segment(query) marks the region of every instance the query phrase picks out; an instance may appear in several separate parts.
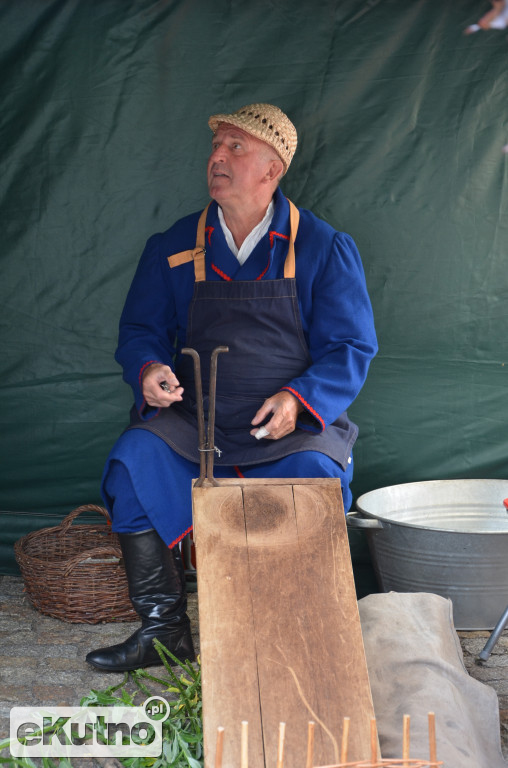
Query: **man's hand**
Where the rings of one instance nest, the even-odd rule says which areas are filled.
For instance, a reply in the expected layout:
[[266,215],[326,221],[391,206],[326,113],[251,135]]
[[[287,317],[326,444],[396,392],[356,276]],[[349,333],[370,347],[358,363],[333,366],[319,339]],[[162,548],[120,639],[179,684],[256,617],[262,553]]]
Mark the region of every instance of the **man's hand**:
[[[169,407],[173,402],[182,400],[183,389],[179,384],[179,382],[169,366],[156,363],[147,367],[143,375],[142,384],[142,393],[147,404],[154,407]],[[170,391],[166,391],[160,387],[164,381],[167,385]]]
[[[297,398],[287,391],[281,391],[276,394],[265,401],[252,420],[252,425],[260,425],[272,413],[272,417],[264,426],[269,433],[265,438],[276,440],[281,438],[295,430],[298,414],[304,410],[304,408]],[[258,428],[251,430],[250,434],[255,436]]]

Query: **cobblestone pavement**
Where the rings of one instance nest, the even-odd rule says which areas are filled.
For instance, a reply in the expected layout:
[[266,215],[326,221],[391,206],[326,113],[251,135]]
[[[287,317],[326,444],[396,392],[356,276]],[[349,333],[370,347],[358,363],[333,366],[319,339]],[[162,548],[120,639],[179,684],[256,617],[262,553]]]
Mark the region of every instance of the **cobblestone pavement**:
[[[83,660],[88,650],[122,641],[137,627],[136,623],[112,623],[96,625],[71,624],[45,616],[34,610],[24,593],[21,577],[0,575],[0,738],[8,735],[10,709],[14,706],[44,705],[77,706],[83,696],[93,689],[102,689],[123,681],[123,674],[106,674],[95,671]],[[508,758],[508,630],[505,630],[487,662],[476,664],[476,658],[489,636],[489,632],[459,632],[466,667],[473,678],[493,687],[499,695],[501,734],[504,755]],[[193,627],[195,646],[199,650],[197,594],[192,592],[189,596],[189,613]]]
[[[477,680],[494,688],[498,696],[500,711],[501,745],[504,757],[508,759],[508,629],[505,629],[493,650],[487,662],[478,662],[477,658],[490,635],[490,632],[480,631],[467,632],[459,631],[458,635],[460,640],[466,668],[470,675]],[[503,608],[499,609],[501,615]]]

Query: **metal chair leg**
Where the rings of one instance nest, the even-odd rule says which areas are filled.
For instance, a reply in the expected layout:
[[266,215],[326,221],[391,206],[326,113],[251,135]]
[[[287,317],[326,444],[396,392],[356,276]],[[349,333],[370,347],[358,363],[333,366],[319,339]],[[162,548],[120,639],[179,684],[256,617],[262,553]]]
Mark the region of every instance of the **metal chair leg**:
[[479,655],[479,659],[486,661],[489,657],[493,649],[505,627],[508,623],[508,605],[505,610],[484,647]]

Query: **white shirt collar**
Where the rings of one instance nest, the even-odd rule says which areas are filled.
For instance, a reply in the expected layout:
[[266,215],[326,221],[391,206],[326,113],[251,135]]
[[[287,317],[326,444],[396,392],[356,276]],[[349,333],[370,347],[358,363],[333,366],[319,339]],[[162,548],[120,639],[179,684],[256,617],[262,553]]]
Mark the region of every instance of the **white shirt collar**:
[[218,205],[218,214],[220,223],[228,246],[238,260],[240,264],[244,264],[248,257],[268,230],[274,213],[274,203],[272,199],[263,218],[253,229],[245,239],[239,249],[236,245],[233,236],[226,223],[224,217],[221,207]]

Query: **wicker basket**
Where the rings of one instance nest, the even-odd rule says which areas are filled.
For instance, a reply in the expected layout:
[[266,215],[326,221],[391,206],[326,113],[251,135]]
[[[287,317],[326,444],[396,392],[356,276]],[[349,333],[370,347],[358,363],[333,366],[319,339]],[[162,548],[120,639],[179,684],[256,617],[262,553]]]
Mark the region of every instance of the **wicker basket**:
[[35,608],[45,614],[67,622],[93,624],[104,622],[133,620],[137,618],[129,599],[127,581],[124,568],[120,561],[121,551],[117,536],[109,526],[102,523],[71,525],[81,512],[92,511],[100,512],[109,523],[108,513],[105,508],[91,504],[77,507],[58,525],[29,533],[14,544],[15,556],[20,568],[26,591]]

